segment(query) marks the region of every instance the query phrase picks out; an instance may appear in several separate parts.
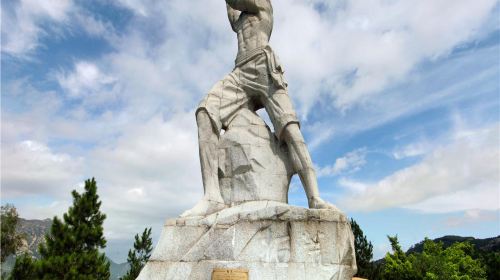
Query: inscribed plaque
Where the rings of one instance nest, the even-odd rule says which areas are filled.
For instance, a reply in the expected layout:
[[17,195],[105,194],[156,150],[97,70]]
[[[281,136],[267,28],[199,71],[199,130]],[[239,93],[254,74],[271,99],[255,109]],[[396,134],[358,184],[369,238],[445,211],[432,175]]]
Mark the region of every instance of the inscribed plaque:
[[213,270],[212,276],[212,280],[248,280],[248,270],[246,269],[217,269],[217,268]]

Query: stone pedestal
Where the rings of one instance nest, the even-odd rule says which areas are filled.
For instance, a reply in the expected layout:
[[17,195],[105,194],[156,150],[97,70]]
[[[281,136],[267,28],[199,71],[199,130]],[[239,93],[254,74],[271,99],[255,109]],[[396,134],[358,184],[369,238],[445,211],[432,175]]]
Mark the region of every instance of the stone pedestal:
[[273,201],[255,201],[244,203],[205,217],[193,217],[168,220],[165,225],[160,239],[150,259],[137,279],[144,280],[160,279],[165,280],[210,280],[213,268],[240,268],[249,270],[249,280],[288,280],[351,279],[356,270],[353,235],[348,221],[343,213],[332,210],[307,209]]

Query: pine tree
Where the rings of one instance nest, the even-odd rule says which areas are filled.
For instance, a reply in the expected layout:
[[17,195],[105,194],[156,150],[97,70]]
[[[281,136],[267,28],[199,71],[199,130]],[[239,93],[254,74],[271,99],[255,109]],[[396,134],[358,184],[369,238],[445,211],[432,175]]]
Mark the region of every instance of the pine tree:
[[134,250],[129,250],[127,260],[130,266],[130,268],[126,275],[119,279],[124,280],[135,280],[144,266],[150,258],[153,247],[152,248],[151,228],[147,229],[146,227],[142,234],[140,238],[138,234],[135,235]]
[[73,206],[69,208],[68,212],[63,215],[63,221],[56,217],[54,217],[50,233],[46,235],[46,243],[40,246],[39,274],[41,279],[93,279],[109,279],[110,275],[109,268],[110,265],[104,254],[98,251],[106,247],[106,241],[103,235],[103,225],[106,215],[100,212],[101,203],[97,194],[97,190],[96,181],[93,179],[85,181],[85,192],[80,194],[75,191],[72,192],[73,200]]
[[355,247],[357,267],[358,269],[356,276],[362,277],[369,278],[372,270],[372,266],[371,262],[373,255],[373,246],[371,242],[369,242],[361,229],[357,223],[351,218],[351,228],[353,232],[355,239]]
[[22,255],[17,257],[13,268],[8,278],[10,280],[32,280],[39,279],[37,273],[37,266],[36,268],[37,262],[31,256],[26,253]]

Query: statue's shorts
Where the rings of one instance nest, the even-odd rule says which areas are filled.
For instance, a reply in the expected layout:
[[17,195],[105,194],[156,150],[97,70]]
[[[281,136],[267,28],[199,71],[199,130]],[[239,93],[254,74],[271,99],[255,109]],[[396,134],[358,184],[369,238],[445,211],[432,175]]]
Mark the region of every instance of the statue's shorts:
[[240,109],[247,108],[254,111],[261,108],[265,108],[271,120],[278,138],[281,139],[283,129],[290,123],[299,123],[294,110],[289,96],[287,92],[287,84],[284,78],[283,70],[276,56],[270,47],[266,47],[255,50],[237,58],[234,70],[223,79],[214,85],[205,98],[201,101],[196,114],[202,110],[207,112],[217,133],[224,129],[228,128],[232,120],[237,114]]

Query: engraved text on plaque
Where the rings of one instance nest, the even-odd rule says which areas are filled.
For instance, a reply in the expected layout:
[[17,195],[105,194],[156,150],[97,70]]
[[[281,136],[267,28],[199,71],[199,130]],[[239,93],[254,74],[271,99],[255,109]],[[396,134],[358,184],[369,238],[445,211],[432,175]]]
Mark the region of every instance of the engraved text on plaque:
[[248,270],[246,269],[217,269],[217,268],[213,270],[212,276],[212,280],[248,280]]

